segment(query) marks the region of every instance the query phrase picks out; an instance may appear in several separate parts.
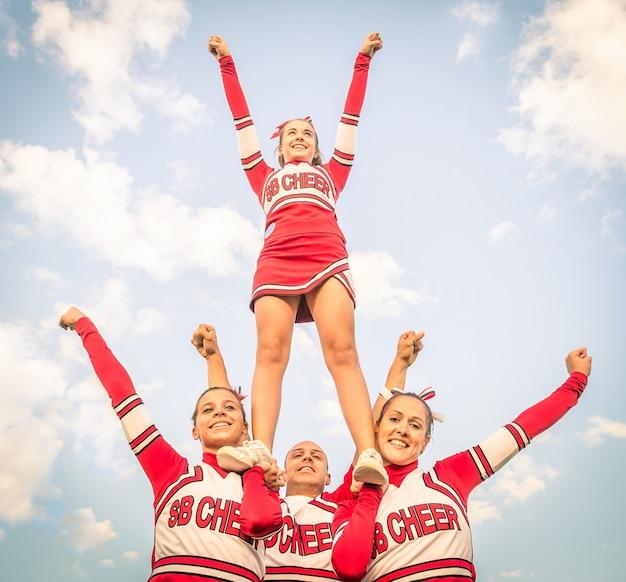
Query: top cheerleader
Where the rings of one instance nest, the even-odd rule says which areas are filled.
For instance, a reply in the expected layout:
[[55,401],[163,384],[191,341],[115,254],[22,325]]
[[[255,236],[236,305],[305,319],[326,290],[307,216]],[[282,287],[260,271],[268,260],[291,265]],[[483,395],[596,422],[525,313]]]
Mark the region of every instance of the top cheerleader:
[[356,131],[364,98],[370,62],[375,53],[383,47],[382,39],[378,33],[371,33],[366,38],[356,58],[353,77],[339,125],[334,152],[328,164],[322,163],[315,129],[309,117],[289,120],[279,125],[273,137],[278,137],[278,170],[268,166],[263,159],[258,139],[228,46],[222,37],[211,36],[207,46],[219,63],[227,99],[234,119],[242,165],[246,175],[267,217],[264,245],[257,264],[250,306],[255,314],[258,338],[255,370],[252,385],[252,427],[255,440],[240,448],[227,447],[220,451],[218,458],[223,467],[232,470],[246,470],[261,458],[269,458],[279,414],[282,379],[288,362],[294,323],[315,321],[326,363],[335,383],[341,408],[360,456],[355,466],[354,479],[381,485],[387,479],[380,456],[374,449],[374,431],[367,388],[360,368],[354,334],[354,292],[344,237],[337,223],[335,205],[345,185],[353,162]]

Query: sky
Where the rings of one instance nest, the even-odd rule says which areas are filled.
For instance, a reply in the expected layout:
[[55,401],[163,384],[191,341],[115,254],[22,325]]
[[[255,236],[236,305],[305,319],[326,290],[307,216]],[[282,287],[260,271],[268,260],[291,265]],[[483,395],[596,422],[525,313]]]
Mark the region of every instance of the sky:
[[[333,2],[134,0],[0,0],[0,255],[2,262],[0,329],[0,553],[4,578],[16,581],[133,580],[147,579],[152,545],[151,490],[129,449],[77,336],[57,328],[58,315],[74,304],[89,314],[132,377],[162,434],[182,453],[196,461],[202,452],[191,436],[190,412],[206,381],[204,364],[188,341],[198,322],[215,325],[232,382],[248,393],[254,364],[255,325],[247,303],[265,221],[240,167],[234,132],[216,63],[205,47],[210,34],[222,34],[231,48],[267,160],[274,160],[273,128],[284,119],[311,114],[328,160],[356,54],[367,32],[380,31],[385,47],[373,60],[360,126],[355,164],[336,211],[348,243],[357,292],[357,346],[372,398],[383,383],[401,331],[425,330],[425,347],[409,374],[408,388],[435,387],[434,409],[447,415],[420,461],[423,466],[475,444],[561,384],[566,377],[564,356],[578,346],[587,346],[594,360],[591,380],[577,407],[475,492],[470,501],[476,568],[481,582],[623,580],[626,429],[624,346],[626,279],[626,8],[625,0]],[[295,441],[313,438],[328,452],[333,479],[339,483],[353,452],[312,324],[296,328],[275,447],[279,460]]]

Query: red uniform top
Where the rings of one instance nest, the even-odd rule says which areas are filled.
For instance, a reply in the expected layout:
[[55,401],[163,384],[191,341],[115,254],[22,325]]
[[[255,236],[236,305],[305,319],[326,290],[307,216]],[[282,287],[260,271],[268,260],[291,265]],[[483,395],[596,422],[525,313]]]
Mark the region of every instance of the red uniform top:
[[336,509],[339,502],[353,497],[350,491],[353,467],[350,467],[339,487],[332,492],[324,492],[313,498],[307,496],[293,495],[285,497],[283,501],[287,508],[282,530],[265,539],[266,551],[266,582],[292,582],[296,581],[309,582],[337,579],[331,565],[332,535],[331,526]]
[[228,579],[234,581],[258,582],[264,577],[264,542],[258,539],[273,533],[282,526],[282,514],[277,494],[271,492],[265,485],[261,468],[256,466],[242,476],[224,471],[218,466],[215,454],[204,452],[201,464],[191,465],[168,444],[152,422],[126,371],[110,350],[92,322],[84,316],[76,323],[76,329],[90,358],[95,371],[110,397],[128,440],[151,484],[154,492],[155,534],[151,580],[162,582],[203,582]]
[[[334,275],[343,283],[354,300],[354,292],[349,270],[345,240],[337,222],[335,207],[339,195],[345,185],[353,162],[357,127],[364,98],[371,57],[360,53],[356,57],[353,77],[339,125],[334,152],[328,164],[314,166],[305,162],[291,162],[276,171],[263,161],[257,134],[231,57],[226,55],[219,60],[226,95],[234,119],[242,165],[249,181],[266,215],[266,233],[253,284],[251,307],[256,299],[264,295],[303,295]],[[306,302],[302,302],[296,321],[312,321]]]
[[379,488],[365,486],[358,499],[340,503],[333,522],[334,544],[332,561],[339,578],[346,581],[383,582],[411,580],[446,582],[465,582],[476,579],[473,561],[471,534],[467,513],[467,501],[472,490],[498,470],[516,454],[529,444],[530,440],[554,424],[576,403],[587,382],[585,374],[574,372],[565,383],[545,399],[523,412],[511,423],[501,428],[478,445],[437,462],[431,470],[426,472],[417,467],[417,461],[405,466],[387,466],[390,484],[384,496]]

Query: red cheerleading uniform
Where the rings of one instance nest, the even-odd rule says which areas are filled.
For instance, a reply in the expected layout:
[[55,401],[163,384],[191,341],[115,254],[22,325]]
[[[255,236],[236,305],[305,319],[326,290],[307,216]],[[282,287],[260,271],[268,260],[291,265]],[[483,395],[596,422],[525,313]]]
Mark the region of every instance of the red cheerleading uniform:
[[350,467],[339,487],[333,492],[323,492],[315,498],[298,495],[287,496],[282,500],[287,509],[282,529],[275,534],[265,539],[266,551],[266,582],[292,582],[296,581],[311,582],[338,579],[331,565],[332,539],[332,521],[339,502],[354,497],[349,489],[352,479],[352,467]]
[[253,467],[242,476],[221,470],[213,453],[204,452],[201,464],[191,465],[166,442],[150,418],[125,369],[112,353],[92,322],[84,316],[76,323],[76,329],[90,358],[95,371],[111,399],[114,410],[120,419],[127,439],[152,486],[154,494],[155,530],[150,582],[202,582],[222,580],[245,582],[261,582],[265,573],[265,547],[262,538],[276,532],[282,525],[282,512],[278,496],[266,487],[261,467]]
[[219,61],[226,96],[234,119],[242,165],[246,175],[266,215],[265,242],[257,263],[250,306],[254,310],[254,301],[263,295],[301,295],[296,322],[313,321],[304,295],[331,277],[336,277],[345,287],[354,303],[354,289],[349,267],[345,239],[338,225],[334,207],[345,185],[353,162],[357,127],[364,98],[371,57],[360,53],[356,57],[353,77],[339,125],[334,152],[328,164],[314,166],[305,162],[291,162],[276,170],[267,165],[262,157],[259,140],[231,56],[222,57]]
[[340,503],[333,522],[334,544],[331,560],[340,580],[372,582],[411,581],[463,582],[476,581],[470,527],[467,515],[468,497],[473,489],[496,472],[536,436],[551,426],[576,404],[587,383],[587,376],[575,371],[565,383],[545,399],[523,412],[511,423],[501,428],[478,445],[437,462],[429,472],[417,467],[417,461],[405,466],[387,466],[390,484],[384,496],[380,488],[365,484],[357,499]]

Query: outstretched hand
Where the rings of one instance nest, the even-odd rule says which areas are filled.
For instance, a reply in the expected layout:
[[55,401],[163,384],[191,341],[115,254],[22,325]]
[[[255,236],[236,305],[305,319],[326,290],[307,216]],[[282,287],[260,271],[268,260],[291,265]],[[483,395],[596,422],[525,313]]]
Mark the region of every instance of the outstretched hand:
[[412,331],[408,331],[400,334],[398,341],[396,358],[408,366],[412,365],[416,359],[419,353],[423,348],[423,340],[425,333],[422,331],[418,332]]
[[72,306],[63,314],[61,316],[59,320],[59,326],[64,329],[73,331],[78,320],[86,315],[76,307]]
[[219,349],[216,332],[214,327],[208,324],[199,324],[197,328],[192,335],[191,342],[201,356],[205,359],[219,352]]
[[373,32],[368,34],[364,41],[360,51],[363,54],[373,57],[376,52],[383,48],[383,43],[382,38],[378,32]]
[[570,375],[574,372],[579,372],[588,377],[591,372],[592,357],[588,355],[587,348],[585,347],[580,347],[568,354],[565,361],[566,361],[567,370]]
[[209,36],[208,45],[208,51],[215,56],[217,60],[221,59],[223,57],[231,54],[225,40],[221,36],[215,35]]

